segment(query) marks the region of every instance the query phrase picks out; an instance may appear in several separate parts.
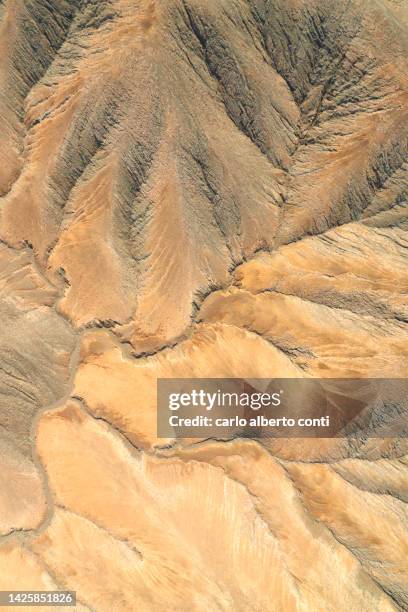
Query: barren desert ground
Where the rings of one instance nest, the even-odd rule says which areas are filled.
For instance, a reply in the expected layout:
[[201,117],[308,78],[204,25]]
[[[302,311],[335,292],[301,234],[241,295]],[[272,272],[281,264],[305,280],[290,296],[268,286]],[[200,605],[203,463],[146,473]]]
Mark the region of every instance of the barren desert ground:
[[[408,378],[408,0],[0,0],[0,591],[76,591],[78,611],[113,612],[391,612],[408,610],[408,444],[405,436],[302,439],[159,439],[155,420],[157,378],[344,378],[349,379]],[[400,408],[401,428],[408,417]],[[26,610],[62,609],[30,606]]]

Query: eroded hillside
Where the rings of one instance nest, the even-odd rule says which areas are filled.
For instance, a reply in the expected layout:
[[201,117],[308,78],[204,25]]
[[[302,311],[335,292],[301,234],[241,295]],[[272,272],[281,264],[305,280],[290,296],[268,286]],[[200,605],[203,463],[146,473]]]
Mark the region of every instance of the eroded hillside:
[[404,439],[326,440],[161,440],[156,434],[156,382],[158,377],[312,377],[357,378],[408,377],[408,211],[407,207],[408,7],[400,0],[2,0],[0,10],[0,444],[3,468],[0,478],[0,590],[75,589],[78,610],[171,611],[386,611],[408,609],[408,480],[407,445]]

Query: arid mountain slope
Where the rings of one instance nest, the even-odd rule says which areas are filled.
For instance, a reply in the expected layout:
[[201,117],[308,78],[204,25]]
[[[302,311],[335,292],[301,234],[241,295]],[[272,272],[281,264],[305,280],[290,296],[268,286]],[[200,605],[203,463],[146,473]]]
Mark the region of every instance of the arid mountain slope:
[[0,3],[0,446],[3,468],[0,478],[0,589],[76,589],[79,610],[205,612],[375,611],[408,610],[407,524],[408,474],[406,439],[178,440],[156,438],[156,382],[158,377],[397,377],[408,378],[408,216],[407,211],[408,7],[396,0],[5,0]]
[[[202,1],[120,2],[47,2],[6,3],[2,20],[2,44],[8,48],[2,61],[2,114],[9,143],[3,148],[1,234],[12,246],[31,245],[51,281],[58,282],[61,273],[69,284],[59,308],[78,327],[98,321],[123,323],[132,320],[128,335],[137,350],[152,350],[182,334],[191,319],[192,303],[211,287],[228,285],[228,271],[259,248],[268,248],[357,219],[370,218],[392,207],[392,217],[401,222],[406,177],[407,123],[406,30],[390,2],[284,2]],[[99,269],[110,280],[101,287]]]

